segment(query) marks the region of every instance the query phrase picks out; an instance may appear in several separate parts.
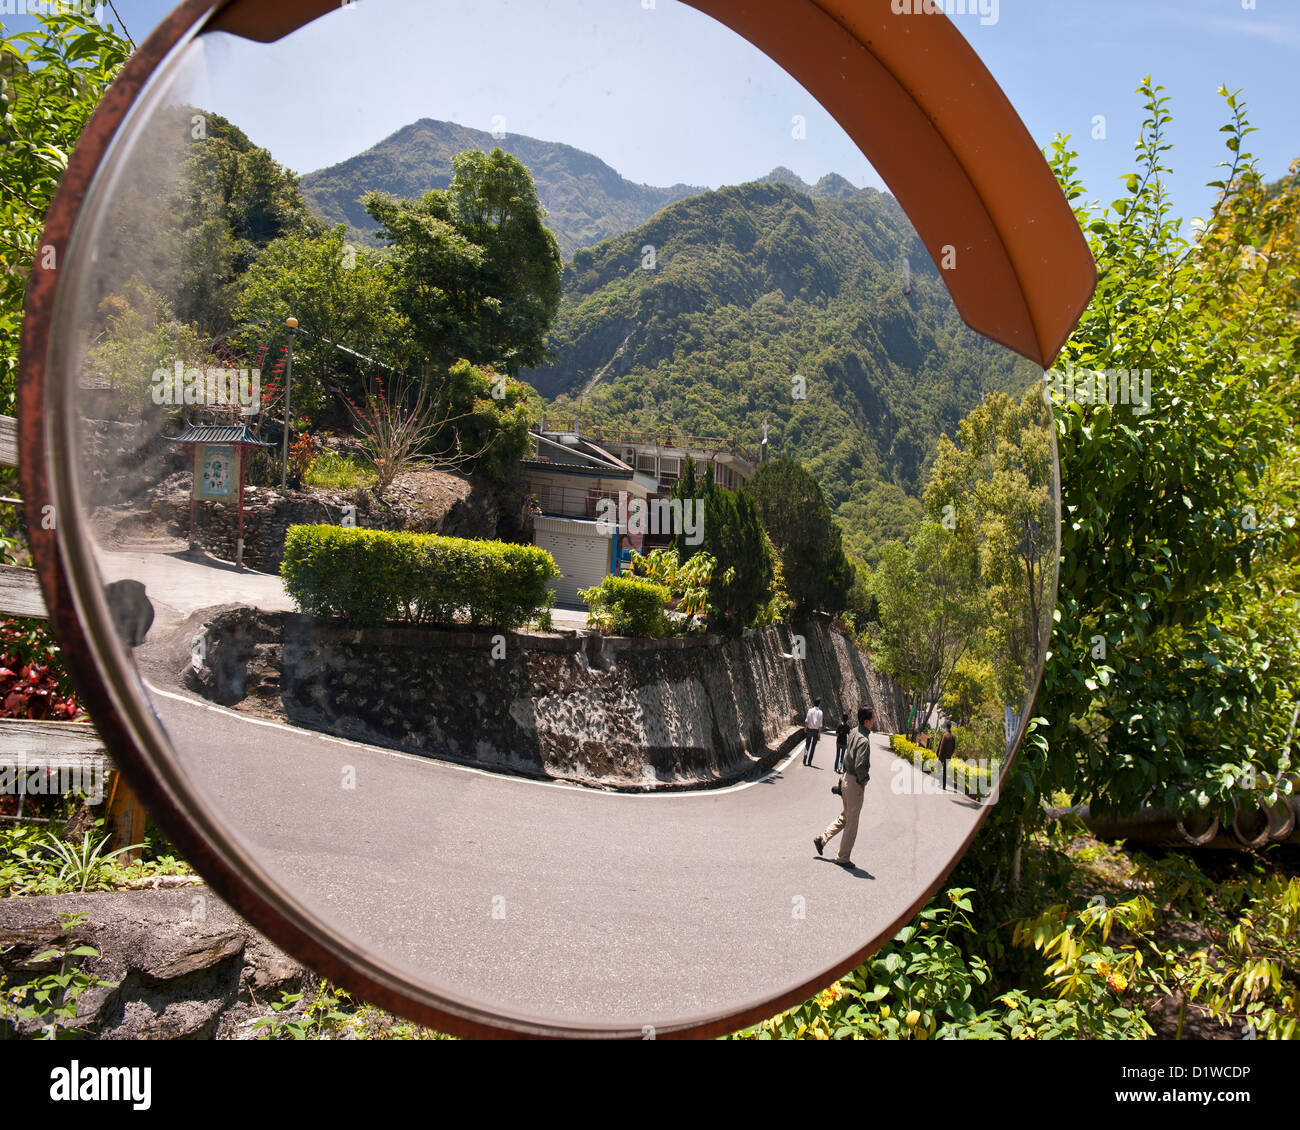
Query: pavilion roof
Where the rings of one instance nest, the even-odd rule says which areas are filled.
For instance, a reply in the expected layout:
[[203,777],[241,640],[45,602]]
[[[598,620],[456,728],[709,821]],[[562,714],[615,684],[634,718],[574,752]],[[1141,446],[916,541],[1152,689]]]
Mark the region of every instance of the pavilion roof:
[[258,439],[247,425],[221,426],[187,424],[181,435],[174,437],[163,437],[170,441],[183,444],[222,444],[247,446],[271,447],[275,444]]

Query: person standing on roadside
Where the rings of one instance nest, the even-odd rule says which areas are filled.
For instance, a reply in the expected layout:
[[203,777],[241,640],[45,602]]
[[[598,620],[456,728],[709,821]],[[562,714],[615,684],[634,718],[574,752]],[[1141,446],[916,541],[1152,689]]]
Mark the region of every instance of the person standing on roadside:
[[853,868],[851,853],[856,840],[866,784],[870,773],[870,733],[874,724],[874,711],[867,706],[858,709],[858,727],[849,734],[844,763],[844,772],[839,785],[842,803],[842,811],[821,835],[814,837],[814,845],[820,857],[828,842],[838,833],[843,832],[838,854],[833,862],[845,869]]
[[805,719],[806,745],[803,763],[810,767],[813,763],[813,756],[823,723],[823,713],[820,707],[821,699],[817,698],[807,714]]
[[[946,721],[944,734],[938,745],[937,755],[942,767],[942,777],[943,787],[946,791],[948,784],[948,763],[955,753],[956,739],[952,731],[953,725],[951,721]],[[956,781],[954,777],[954,786]]]
[[842,713],[841,722],[836,733],[836,752],[835,771],[838,775],[844,772],[844,760],[847,743],[851,728],[849,722],[849,717],[848,713]]

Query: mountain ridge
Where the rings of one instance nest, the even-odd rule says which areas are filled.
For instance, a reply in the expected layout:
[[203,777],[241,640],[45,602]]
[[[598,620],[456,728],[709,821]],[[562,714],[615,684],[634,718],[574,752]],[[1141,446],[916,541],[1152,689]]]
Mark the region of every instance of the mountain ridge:
[[[446,189],[453,175],[451,156],[469,149],[489,150],[498,147],[518,158],[531,172],[550,227],[566,260],[577,250],[590,247],[648,221],[656,212],[682,199],[711,191],[708,187],[679,183],[669,186],[654,186],[630,181],[596,155],[563,142],[548,141],[521,134],[496,134],[431,118],[422,118],[398,129],[369,148],[339,163],[302,175],[299,189],[312,214],[329,225],[344,223],[350,234],[368,245],[378,245],[378,226],[359,203],[364,192],[374,189],[405,199],[415,199],[432,189]],[[811,186],[783,165],[777,167],[755,183],[782,183],[816,199],[848,199],[861,191],[837,173],[828,173]]]
[[520,134],[497,134],[425,117],[403,127],[353,158],[301,176],[301,192],[313,213],[330,225],[341,222],[368,243],[374,244],[377,226],[358,202],[363,192],[374,189],[412,200],[432,189],[446,188],[452,178],[451,156],[470,149],[489,151],[498,147],[519,159],[532,173],[548,222],[566,259],[577,250],[639,225],[664,206],[708,189],[684,184],[663,187],[632,183],[594,154],[560,142],[550,142]]

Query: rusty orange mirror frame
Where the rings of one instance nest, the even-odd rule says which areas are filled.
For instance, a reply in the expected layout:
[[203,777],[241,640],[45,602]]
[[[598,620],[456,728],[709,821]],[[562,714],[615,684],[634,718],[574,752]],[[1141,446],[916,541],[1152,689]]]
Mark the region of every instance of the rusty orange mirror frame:
[[[741,35],[791,74],[834,117],[884,179],[920,235],[964,320],[974,329],[1043,366],[1049,366],[1084,311],[1096,284],[1095,266],[1085,239],[1047,164],[1006,97],[951,22],[941,14],[895,14],[891,0],[682,0]],[[183,800],[183,790],[143,752],[126,707],[129,685],[99,661],[86,627],[85,593],[73,593],[66,558],[68,543],[43,519],[58,494],[50,472],[46,380],[60,270],[36,267],[30,279],[23,325],[18,398],[21,478],[30,543],[53,628],[76,683],[109,752],[166,833],[230,906],[291,954],[348,991],[416,1022],[464,1037],[571,1036],[642,1038],[641,1029],[586,1029],[500,1017],[441,997],[410,982],[327,930],[295,903],[251,879],[245,862],[223,829]],[[331,0],[184,0],[133,54],[102,100],[78,143],[48,214],[40,246],[53,246],[61,266],[84,197],[127,114],[155,71],[174,50],[202,30],[221,30],[266,42],[279,38],[339,5]],[[718,1017],[658,1029],[660,1038],[713,1036],[737,1030],[802,1001],[859,964],[917,913],[944,882],[982,825],[983,815],[946,869],[895,922],[836,965],[800,986]]]

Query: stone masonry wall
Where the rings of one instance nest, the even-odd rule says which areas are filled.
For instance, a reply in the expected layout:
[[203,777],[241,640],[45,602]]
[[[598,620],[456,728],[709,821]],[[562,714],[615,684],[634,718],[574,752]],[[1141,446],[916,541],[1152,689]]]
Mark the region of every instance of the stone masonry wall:
[[902,699],[890,681],[872,671],[849,637],[822,619],[801,627],[807,655],[800,660],[790,628],[778,625],[733,641],[710,637],[639,640],[583,634],[454,632],[409,625],[359,630],[328,626],[299,615],[232,608],[216,613],[202,628],[204,665],[186,670],[186,684],[216,701],[279,716],[299,726],[357,740],[506,771],[624,789],[697,787],[731,780],[770,766],[815,697],[821,697],[828,727],[843,709],[854,716],[859,703],[875,706],[880,728],[897,729]]

